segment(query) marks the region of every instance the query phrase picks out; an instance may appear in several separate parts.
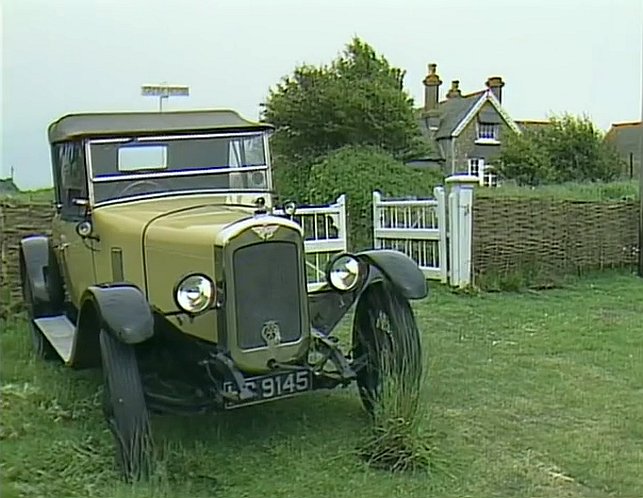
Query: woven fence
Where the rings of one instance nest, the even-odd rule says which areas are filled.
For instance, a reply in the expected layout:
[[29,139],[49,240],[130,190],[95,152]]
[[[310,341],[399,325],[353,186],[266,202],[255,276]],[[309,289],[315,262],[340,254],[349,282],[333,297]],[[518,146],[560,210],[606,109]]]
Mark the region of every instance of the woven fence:
[[473,262],[474,282],[478,282],[520,274],[529,274],[528,280],[537,285],[544,285],[566,274],[578,274],[593,270],[633,266],[638,258],[639,202],[635,201],[581,201],[523,198],[476,198],[473,209]]
[[0,287],[2,291],[2,305],[20,302],[21,294],[18,251],[21,238],[32,234],[49,233],[53,211],[51,204],[42,203],[34,204],[2,202],[0,206],[0,249],[1,253],[0,264]]
[[[478,283],[491,277],[495,279],[518,274],[529,274],[532,283],[545,284],[563,274],[575,274],[597,269],[634,266],[637,262],[638,250],[639,201],[592,201],[550,200],[527,198],[476,198],[473,207],[473,262],[474,282]],[[0,289],[0,309],[6,309],[7,303],[18,303],[21,299],[18,253],[20,239],[31,234],[51,232],[52,205],[40,203],[36,204],[0,202]]]

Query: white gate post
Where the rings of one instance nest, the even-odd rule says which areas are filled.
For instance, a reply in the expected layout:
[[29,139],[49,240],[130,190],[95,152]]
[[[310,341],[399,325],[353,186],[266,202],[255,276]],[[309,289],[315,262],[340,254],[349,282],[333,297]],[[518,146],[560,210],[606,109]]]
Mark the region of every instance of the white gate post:
[[372,196],[372,201],[373,235],[373,244],[375,249],[381,249],[381,243],[377,236],[378,232],[382,225],[381,224],[380,213],[379,206],[381,202],[381,193],[378,191],[373,191]]
[[452,185],[448,195],[449,205],[449,234],[450,256],[449,273],[451,286],[465,287],[472,283],[472,245],[473,185],[478,184],[479,178],[469,175],[455,175],[446,179],[446,183]]

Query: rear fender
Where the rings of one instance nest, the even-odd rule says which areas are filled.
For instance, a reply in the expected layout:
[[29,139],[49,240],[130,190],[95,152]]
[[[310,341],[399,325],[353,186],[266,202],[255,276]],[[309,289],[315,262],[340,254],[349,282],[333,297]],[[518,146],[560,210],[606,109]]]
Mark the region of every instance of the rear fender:
[[62,309],[64,298],[64,289],[57,262],[53,254],[48,237],[43,235],[33,235],[20,240],[20,270],[22,280],[30,283],[34,301],[38,308],[46,308],[53,312]]

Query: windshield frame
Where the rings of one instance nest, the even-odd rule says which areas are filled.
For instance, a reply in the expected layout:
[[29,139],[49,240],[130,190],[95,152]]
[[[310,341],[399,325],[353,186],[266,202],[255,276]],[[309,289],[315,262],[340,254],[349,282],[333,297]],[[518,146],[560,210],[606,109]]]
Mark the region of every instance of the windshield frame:
[[[86,161],[89,204],[94,207],[136,200],[161,198],[175,196],[200,195],[207,194],[261,194],[272,193],[273,189],[272,169],[269,142],[270,133],[264,130],[254,130],[239,132],[218,132],[183,134],[162,134],[138,136],[136,135],[118,136],[106,138],[88,138],[84,140],[85,155]],[[261,165],[228,167],[214,167],[167,171],[163,170],[138,173],[124,173],[95,176],[92,165],[92,154],[91,145],[99,144],[129,142],[134,139],[141,143],[159,141],[217,138],[240,138],[261,135],[263,146],[265,164]],[[227,174],[241,171],[245,172],[260,171],[266,171],[266,187],[262,189],[209,188],[190,190],[175,190],[161,193],[157,192],[120,197],[96,202],[95,198],[94,185],[99,183],[160,178]]]

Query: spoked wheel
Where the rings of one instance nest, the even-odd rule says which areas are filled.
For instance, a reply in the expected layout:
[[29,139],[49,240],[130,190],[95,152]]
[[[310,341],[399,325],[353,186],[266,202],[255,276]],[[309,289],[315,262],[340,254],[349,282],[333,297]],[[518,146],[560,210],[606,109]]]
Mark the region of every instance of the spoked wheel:
[[119,341],[103,329],[100,333],[100,345],[104,380],[103,395],[103,409],[105,417],[116,442],[116,458],[124,479],[129,482],[145,479],[151,471],[153,445],[149,415],[145,401],[144,392],[134,347]]
[[27,312],[33,351],[36,357],[46,360],[54,360],[59,358],[54,348],[34,323],[34,319],[54,315],[53,311],[48,307],[35,302],[30,282],[28,278],[23,277],[22,287],[23,299]]
[[359,299],[356,309],[353,327],[353,356],[362,366],[357,372],[357,384],[364,407],[372,415],[377,405],[381,401],[384,389],[403,390],[413,398],[419,393],[422,370],[422,358],[420,338],[416,321],[408,300],[389,284],[384,282],[369,287]]

